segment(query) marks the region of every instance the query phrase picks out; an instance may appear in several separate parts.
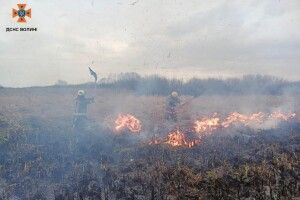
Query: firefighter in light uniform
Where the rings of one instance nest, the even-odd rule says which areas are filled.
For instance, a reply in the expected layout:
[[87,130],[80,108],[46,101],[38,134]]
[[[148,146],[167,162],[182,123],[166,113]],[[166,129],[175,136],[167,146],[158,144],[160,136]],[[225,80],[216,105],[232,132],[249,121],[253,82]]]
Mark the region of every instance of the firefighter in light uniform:
[[180,104],[180,100],[177,92],[173,91],[169,97],[167,98],[166,109],[166,119],[174,122],[177,122],[177,111],[176,109],[179,104]]
[[85,97],[85,93],[83,90],[79,90],[78,93],[77,97],[75,99],[76,104],[75,107],[75,111],[73,124],[74,128],[79,129],[84,128],[86,124],[87,118],[86,113],[87,115],[87,108],[88,104],[92,103],[94,102],[94,98],[87,98]]

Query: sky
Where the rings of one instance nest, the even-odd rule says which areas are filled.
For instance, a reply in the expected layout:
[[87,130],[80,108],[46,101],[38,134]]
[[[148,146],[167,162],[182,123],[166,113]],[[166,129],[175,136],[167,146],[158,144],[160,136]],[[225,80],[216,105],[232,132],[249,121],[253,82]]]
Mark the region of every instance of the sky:
[[[289,80],[300,80],[300,0],[166,0],[36,0],[0,0],[0,85],[12,87],[22,87],[53,84],[58,80],[64,80],[71,84],[93,81],[88,71],[88,67],[92,67],[101,79],[113,74],[128,72],[136,72],[142,75],[158,74],[172,78],[180,78],[187,79],[193,77],[205,78],[212,77],[222,78],[233,77],[240,77],[247,74],[259,74],[275,76]],[[28,8],[32,8],[32,18],[27,20],[26,24],[16,23],[16,19],[11,17],[11,8],[17,8],[17,3],[26,3]],[[35,27],[39,30],[35,32],[6,32],[7,27]]]

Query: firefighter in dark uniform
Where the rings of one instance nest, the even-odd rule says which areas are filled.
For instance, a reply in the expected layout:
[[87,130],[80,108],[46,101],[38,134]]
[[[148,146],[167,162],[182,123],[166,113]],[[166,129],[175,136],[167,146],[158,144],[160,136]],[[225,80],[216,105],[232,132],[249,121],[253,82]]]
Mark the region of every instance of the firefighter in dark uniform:
[[166,119],[170,121],[177,122],[177,111],[176,109],[179,104],[180,104],[180,100],[177,92],[173,91],[169,97],[167,98],[166,109]]
[[75,107],[75,112],[74,116],[73,127],[76,129],[82,129],[85,127],[87,120],[87,115],[86,117],[87,112],[87,108],[88,104],[92,103],[94,102],[94,98],[87,98],[85,97],[85,93],[83,90],[79,90],[78,93],[77,97],[75,99],[76,104]]

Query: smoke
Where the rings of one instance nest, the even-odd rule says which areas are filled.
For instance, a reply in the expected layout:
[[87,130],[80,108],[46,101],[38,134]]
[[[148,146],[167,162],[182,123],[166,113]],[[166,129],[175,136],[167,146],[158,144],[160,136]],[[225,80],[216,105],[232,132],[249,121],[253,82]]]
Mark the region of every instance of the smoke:
[[[193,129],[193,125],[196,120],[203,117],[210,117],[216,112],[223,121],[229,115],[236,112],[244,116],[250,116],[256,113],[263,113],[263,119],[259,122],[251,120],[245,124],[237,122],[232,124],[226,131],[230,130],[237,133],[240,130],[249,128],[256,131],[276,128],[281,124],[288,121],[298,119],[294,117],[287,120],[277,119],[270,117],[273,113],[281,113],[285,115],[289,115],[289,113],[297,113],[297,94],[298,82],[288,82],[277,78],[265,76],[246,76],[242,79],[216,79],[204,80],[196,79],[184,81],[175,79],[172,80],[157,76],[143,77],[132,73],[130,74],[124,74],[113,81],[109,81],[110,87],[105,92],[109,91],[109,94],[104,96],[100,93],[96,96],[100,102],[105,103],[106,107],[106,112],[102,110],[97,110],[97,115],[100,113],[105,113],[105,117],[98,121],[101,126],[107,129],[113,130],[115,126],[115,121],[120,114],[129,114],[134,116],[141,121],[142,127],[140,132],[136,138],[145,142],[154,137],[159,136],[165,138],[169,132],[179,128],[185,131],[189,129]],[[179,91],[180,97],[184,106],[178,110],[178,123],[173,123],[165,120],[166,97],[172,90]],[[107,88],[108,84],[101,84],[99,88]],[[101,100],[98,98],[104,98],[107,100]],[[199,94],[199,89],[202,90]],[[134,140],[135,137],[130,137]]]
[[[0,146],[2,162],[5,167],[2,172],[5,176],[6,182],[1,183],[1,188],[13,187],[15,193],[11,196],[25,196],[27,191],[31,191],[49,196],[56,196],[67,191],[71,193],[86,187],[94,187],[99,188],[108,186],[103,182],[108,166],[121,166],[125,163],[136,163],[138,159],[146,159],[151,155],[155,159],[160,156],[166,156],[171,163],[172,149],[183,149],[198,152],[197,157],[201,154],[208,159],[206,149],[216,149],[215,145],[220,140],[216,136],[236,135],[241,136],[260,134],[262,130],[267,130],[266,135],[273,137],[273,131],[283,136],[291,127],[288,120],[277,120],[270,118],[270,114],[280,112],[285,114],[296,112],[296,118],[290,119],[297,121],[299,102],[294,88],[288,88],[280,95],[260,94],[252,89],[252,94],[232,94],[225,95],[225,91],[218,94],[207,93],[193,96],[188,94],[197,91],[193,86],[190,90],[179,91],[181,102],[185,105],[178,109],[178,122],[171,122],[165,119],[166,101],[166,95],[169,91],[160,94],[142,93],[144,89],[141,85],[135,90],[130,90],[122,88],[94,88],[87,85],[74,86],[66,85],[67,86],[37,88],[15,89],[2,88],[4,92],[0,94],[0,111],[9,123],[0,124],[1,133],[10,130],[7,144]],[[265,120],[259,123],[255,121],[244,124],[240,122],[234,123],[227,128],[218,127],[210,132],[205,132],[204,136],[195,132],[193,128],[195,120],[205,117],[219,116],[222,124],[233,111],[249,118],[254,113],[263,112]],[[77,131],[72,128],[74,101],[78,89],[85,89],[87,97],[95,97],[95,102],[88,107],[88,120],[87,127],[81,131]],[[128,129],[124,129],[120,134],[115,132],[115,122],[120,114],[131,114],[141,122],[141,130],[137,133],[133,133]],[[147,84],[148,91],[153,91],[161,82],[153,84]],[[172,80],[172,87],[167,87],[172,91],[181,80]],[[278,131],[282,123],[286,124],[288,128]],[[164,155],[158,150],[161,146],[165,148]],[[161,139],[156,143],[151,143],[152,139]],[[223,154],[232,154],[234,149]],[[243,144],[247,145],[248,140],[244,139]],[[15,187],[14,180],[18,183]],[[25,189],[20,185],[26,185]],[[158,145],[157,149],[152,147]],[[39,186],[34,187],[32,183]],[[95,181],[99,185],[94,185]],[[8,146],[10,150],[5,149]]]

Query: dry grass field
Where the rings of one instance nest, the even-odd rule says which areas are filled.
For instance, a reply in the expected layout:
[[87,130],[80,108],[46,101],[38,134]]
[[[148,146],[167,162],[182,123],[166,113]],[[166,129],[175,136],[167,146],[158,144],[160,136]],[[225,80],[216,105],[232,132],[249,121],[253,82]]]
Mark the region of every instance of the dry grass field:
[[[200,144],[191,148],[173,147],[165,144],[151,145],[146,142],[157,133],[167,134],[170,127],[164,116],[166,96],[142,96],[124,90],[94,89],[86,89],[87,97],[95,97],[95,102],[88,107],[88,117],[94,128],[78,135],[73,134],[72,123],[74,108],[74,99],[80,87],[42,87],[40,88],[0,89],[0,199],[120,199],[161,200],[202,199],[289,199],[300,196],[299,185],[299,176],[300,172],[299,157],[300,127],[299,122],[300,104],[298,96],[234,95],[230,96],[218,95],[205,95],[194,98],[190,96],[181,96],[182,103],[187,102],[179,111],[179,121],[176,126],[188,125],[198,117],[209,116],[216,112],[223,116],[235,111],[245,114],[260,112],[270,113],[274,111],[296,112],[296,120],[292,123],[287,123],[280,127],[263,130],[244,129],[242,135],[228,136],[208,135]],[[121,113],[131,113],[142,122],[142,132],[138,138],[129,134],[117,135],[111,130],[114,126],[114,119]]]

